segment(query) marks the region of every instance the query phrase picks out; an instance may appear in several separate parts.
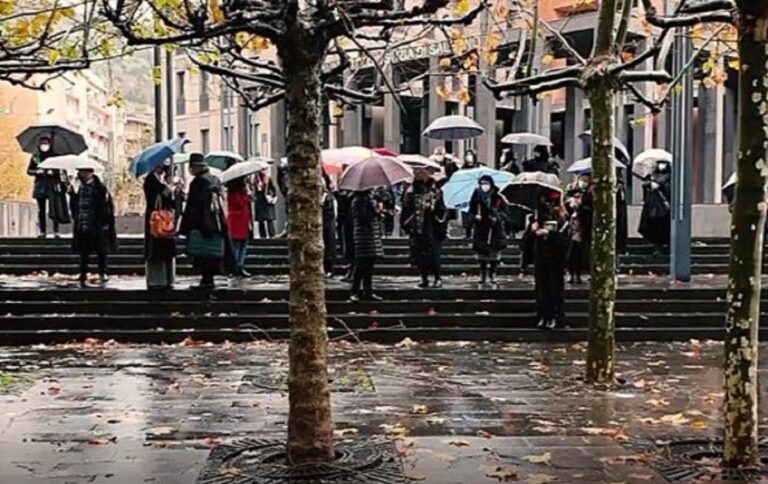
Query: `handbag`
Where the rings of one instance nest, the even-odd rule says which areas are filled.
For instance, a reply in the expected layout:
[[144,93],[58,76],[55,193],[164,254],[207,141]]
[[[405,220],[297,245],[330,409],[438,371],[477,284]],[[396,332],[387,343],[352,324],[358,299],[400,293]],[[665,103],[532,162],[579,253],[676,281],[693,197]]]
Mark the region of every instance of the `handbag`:
[[187,252],[190,256],[209,259],[222,259],[224,252],[224,239],[218,235],[211,237],[206,237],[198,230],[191,230],[188,236],[187,243]]
[[173,239],[175,235],[175,213],[171,210],[161,208],[161,200],[159,195],[156,200],[155,208],[150,215],[150,233],[154,238],[163,239]]

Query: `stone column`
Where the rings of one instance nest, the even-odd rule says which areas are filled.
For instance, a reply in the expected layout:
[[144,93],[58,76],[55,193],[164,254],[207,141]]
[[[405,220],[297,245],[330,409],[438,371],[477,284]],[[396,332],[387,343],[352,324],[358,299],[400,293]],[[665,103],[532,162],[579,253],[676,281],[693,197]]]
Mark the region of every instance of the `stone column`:
[[[738,145],[738,119],[737,112],[738,98],[737,91],[733,89],[727,88],[724,93],[724,116],[723,137],[724,139],[723,148],[722,177],[720,181],[721,185],[724,184],[736,168]],[[721,197],[721,202],[725,201]]]
[[699,123],[701,127],[700,154],[700,161],[703,192],[703,203],[718,203],[721,198],[720,190],[722,183],[723,147],[724,95],[724,86],[717,85],[707,90],[703,86],[699,86]]
[[[402,116],[400,104],[393,93],[388,92],[384,96],[384,117],[383,121],[384,139],[384,147],[392,150],[398,153],[400,152],[402,132],[401,131],[401,118]],[[395,78],[394,71],[391,65],[386,68],[386,74],[390,80]]]
[[286,113],[284,100],[270,106],[270,123],[272,132],[270,138],[270,156],[274,159],[279,159],[286,155]]
[[585,97],[584,93],[579,87],[566,87],[566,107],[564,128],[565,134],[565,144],[564,148],[565,166],[569,166],[570,164],[584,156],[583,141],[579,136],[585,129],[585,119],[583,105]]
[[[435,74],[439,71],[439,57],[435,56],[431,56],[429,60],[429,72],[432,73],[428,76],[427,97],[427,117],[422,124],[422,131],[435,119],[441,116],[445,115],[445,103],[437,94],[437,88],[442,82],[441,76]],[[421,147],[422,155],[428,156],[431,155],[435,148],[444,145],[443,141],[422,138]]]

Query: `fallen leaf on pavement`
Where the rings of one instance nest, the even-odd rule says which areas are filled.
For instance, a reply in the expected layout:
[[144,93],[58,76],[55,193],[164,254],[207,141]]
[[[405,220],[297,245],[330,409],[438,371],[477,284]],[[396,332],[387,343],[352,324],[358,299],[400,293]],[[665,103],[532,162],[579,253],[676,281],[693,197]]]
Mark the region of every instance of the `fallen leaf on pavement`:
[[493,437],[494,435],[484,430],[481,429],[476,432],[476,433],[478,436],[489,439]]
[[341,437],[357,435],[360,431],[356,428],[345,428],[341,429],[335,429],[333,433],[335,437]]
[[449,446],[450,445],[458,447],[470,446],[470,443],[465,440],[461,440],[455,439],[456,440],[451,440],[447,442]]
[[544,454],[538,455],[533,455],[525,456],[523,459],[531,463],[551,465],[551,457],[552,457],[550,452],[545,452]]
[[414,341],[411,338],[407,337],[395,344],[395,347],[402,348],[412,348],[418,346],[418,343]]
[[546,484],[557,481],[557,476],[550,475],[546,474],[531,474],[526,479],[526,484]]
[[492,467],[485,467],[485,476],[492,478],[497,479],[501,482],[517,481],[518,476],[518,470],[508,467],[498,466],[494,466]]
[[412,413],[417,414],[427,414],[431,412],[428,406],[423,404],[415,404],[412,409]]

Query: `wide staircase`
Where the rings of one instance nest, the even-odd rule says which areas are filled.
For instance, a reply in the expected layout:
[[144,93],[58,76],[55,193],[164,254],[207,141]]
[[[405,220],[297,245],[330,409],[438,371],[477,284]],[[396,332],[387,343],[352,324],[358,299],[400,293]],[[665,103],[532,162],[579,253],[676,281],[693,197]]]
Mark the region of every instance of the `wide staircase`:
[[[124,238],[119,253],[110,256],[111,273],[129,276],[113,279],[106,288],[80,290],[62,274],[73,274],[78,261],[69,251],[67,240],[0,239],[0,274],[39,274],[35,277],[7,276],[0,279],[1,345],[63,342],[91,338],[150,343],[177,342],[187,338],[210,341],[246,341],[254,339],[282,339],[288,336],[287,250],[284,241],[253,241],[247,266],[256,276],[247,282],[234,281],[210,293],[185,289],[187,281],[174,291],[149,291],[142,289],[141,239]],[[512,246],[506,253],[499,287],[478,287],[474,273],[475,263],[470,248],[457,240],[446,243],[444,262],[447,276],[443,289],[417,289],[413,270],[409,267],[406,240],[386,240],[386,259],[378,266],[376,288],[385,301],[349,303],[347,286],[336,279],[329,281],[327,290],[329,338],[393,343],[408,337],[414,340],[577,341],[586,339],[588,297],[586,285],[568,287],[566,297],[567,328],[551,331],[535,329],[535,301],[530,277],[513,277],[519,273],[519,251]],[[706,339],[722,339],[724,332],[725,280],[722,275],[727,269],[727,240],[698,240],[693,247],[695,272],[702,275],[689,284],[675,284],[665,276],[648,277],[648,273],[665,274],[667,257],[651,257],[651,248],[635,240],[630,245],[630,254],[621,257],[621,270],[626,274],[620,280],[616,310],[618,338],[623,341]],[[191,273],[188,263],[181,257],[178,273]]]
[[[73,253],[70,239],[0,239],[0,273],[19,275],[44,272],[48,274],[75,274],[78,269],[79,256]],[[246,266],[249,271],[257,275],[284,275],[288,273],[288,249],[284,240],[255,240],[250,243]],[[619,267],[621,273],[633,275],[666,274],[669,268],[669,255],[653,255],[652,247],[635,238],[629,242],[628,254],[621,255]],[[727,274],[728,239],[702,239],[693,241],[692,258],[694,274]],[[109,257],[110,273],[116,275],[140,275],[144,274],[143,249],[143,240],[137,237],[131,238],[120,239],[118,251]],[[405,276],[415,274],[408,256],[408,240],[400,239],[385,239],[385,258],[377,263],[376,275],[389,276]],[[443,272],[447,275],[462,275],[474,272],[477,261],[469,243],[453,239],[445,242],[443,254]],[[512,240],[503,254],[500,275],[517,275],[520,271],[520,252],[517,241]],[[195,273],[186,258],[181,257],[178,262],[177,272],[182,275]],[[343,273],[343,260],[339,258],[335,273]],[[178,250],[183,254],[183,245]]]

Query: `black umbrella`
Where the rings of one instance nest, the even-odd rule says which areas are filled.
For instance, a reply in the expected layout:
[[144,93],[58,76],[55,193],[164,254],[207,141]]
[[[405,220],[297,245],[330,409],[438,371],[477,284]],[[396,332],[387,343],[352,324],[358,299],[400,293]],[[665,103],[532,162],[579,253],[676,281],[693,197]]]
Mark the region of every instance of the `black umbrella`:
[[67,155],[72,154],[77,155],[82,153],[87,150],[87,145],[82,135],[68,128],[58,125],[53,124],[51,125],[44,125],[30,126],[17,136],[17,140],[24,152],[35,154],[37,152],[38,146],[41,138],[48,138],[51,142],[51,152],[56,155]]
[[524,172],[519,175],[508,185],[502,191],[502,193],[508,201],[510,205],[519,207],[533,211],[538,207],[539,200],[542,195],[546,195],[549,198],[562,198],[562,191],[559,187],[559,180],[556,175],[539,172]]

